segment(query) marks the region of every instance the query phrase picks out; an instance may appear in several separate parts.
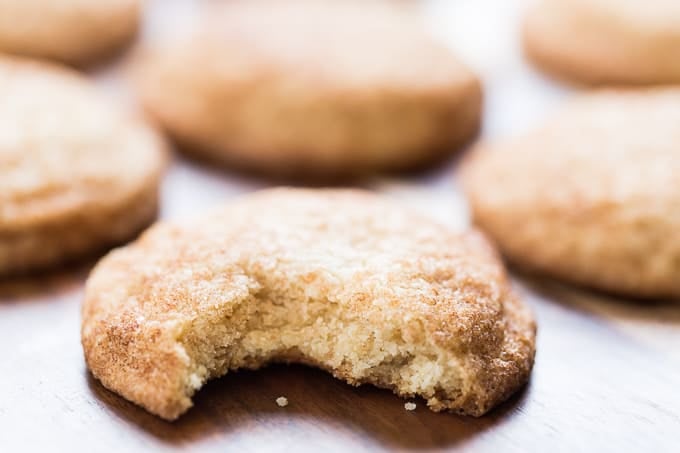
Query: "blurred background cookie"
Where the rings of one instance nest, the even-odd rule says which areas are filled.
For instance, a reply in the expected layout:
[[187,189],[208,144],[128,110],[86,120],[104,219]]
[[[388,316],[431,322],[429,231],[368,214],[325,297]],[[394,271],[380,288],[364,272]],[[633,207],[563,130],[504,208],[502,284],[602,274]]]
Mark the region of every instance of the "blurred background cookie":
[[90,63],[115,52],[132,39],[137,32],[142,0],[0,0],[0,52],[33,57],[52,59],[71,64]]
[[540,0],[529,10],[524,23],[524,44],[527,55],[539,66],[558,77],[578,82],[602,84],[630,84],[680,83],[680,2],[676,0]]
[[680,128],[680,89],[659,89],[637,91],[604,91],[579,97],[541,128],[513,141],[490,146],[475,153],[465,167],[463,174],[475,221],[495,239],[506,256],[518,264],[570,281],[600,289],[640,297],[680,297]]
[[479,80],[444,47],[430,37],[411,14],[391,3],[308,1],[297,0],[284,2],[271,1],[229,2],[209,11],[191,31],[152,46],[139,59],[135,72],[144,105],[185,149],[210,160],[274,174],[341,174],[413,168],[450,153],[473,136],[480,124],[481,92]]
[[154,131],[144,124],[119,111],[102,99],[89,82],[72,71],[55,65],[3,57],[0,61],[0,187],[0,275],[13,274],[54,265],[128,239],[152,220],[156,214],[158,185],[164,161],[163,145]]

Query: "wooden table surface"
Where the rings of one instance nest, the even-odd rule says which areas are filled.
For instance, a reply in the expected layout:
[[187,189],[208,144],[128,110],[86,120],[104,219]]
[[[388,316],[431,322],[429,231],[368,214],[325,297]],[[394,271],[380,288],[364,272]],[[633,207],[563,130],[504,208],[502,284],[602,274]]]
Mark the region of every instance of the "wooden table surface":
[[[419,399],[416,411],[405,411],[403,400],[386,391],[366,386],[354,389],[323,372],[300,366],[274,366],[254,372],[236,372],[207,385],[195,398],[195,407],[175,423],[164,422],[103,388],[87,372],[80,347],[79,328],[83,284],[92,262],[48,274],[20,280],[0,282],[0,452],[31,451],[145,451],[149,450],[252,451],[320,451],[437,450],[489,452],[627,451],[680,452],[680,304],[669,302],[638,302],[612,298],[515,273],[515,282],[536,314],[539,327],[536,363],[530,384],[512,399],[480,419],[430,412]],[[444,0],[422,3],[434,31],[446,39],[484,76],[487,91],[484,136],[499,137],[526,128],[569,91],[537,75],[522,61],[516,47],[517,5],[501,0],[448,2]],[[203,167],[177,157],[163,186],[162,218],[178,218],[198,212],[220,200],[272,184],[267,181]],[[456,159],[440,168],[396,180],[367,182],[368,186],[395,196],[458,228],[467,224],[466,208],[451,176]],[[158,1],[150,3],[153,21],[186,8],[188,0]],[[115,72],[105,71],[98,75],[105,86],[115,85]],[[283,409],[274,402],[278,396],[288,397],[289,405]]]

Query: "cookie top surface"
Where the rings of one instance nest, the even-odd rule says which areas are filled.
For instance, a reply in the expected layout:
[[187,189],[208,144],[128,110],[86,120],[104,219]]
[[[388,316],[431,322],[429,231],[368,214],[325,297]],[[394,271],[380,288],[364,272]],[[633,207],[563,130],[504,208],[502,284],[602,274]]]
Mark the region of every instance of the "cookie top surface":
[[53,65],[14,58],[2,57],[0,61],[0,190],[0,231],[16,231],[66,215],[72,215],[83,209],[95,209],[115,203],[146,184],[147,180],[160,172],[165,159],[162,142],[153,130],[131,116],[125,114],[105,100],[87,80],[70,70]]
[[[573,196],[585,197],[590,200],[628,200],[645,197],[666,199],[677,193],[674,182],[680,169],[680,89],[652,89],[636,91],[603,91],[577,97],[539,128],[520,138],[499,145],[500,152],[489,153],[485,158],[485,178],[491,180],[496,176],[499,183],[488,187],[498,198],[537,197],[569,200]],[[511,192],[500,186],[506,178],[514,178]],[[530,177],[518,179],[521,172]],[[552,187],[549,192],[541,191],[546,187]]]
[[277,78],[298,87],[321,88],[346,95],[345,90],[360,90],[368,94],[374,89],[421,90],[427,92],[448,87],[457,81],[465,81],[470,75],[467,69],[452,56],[449,50],[426,34],[416,19],[406,10],[392,5],[351,1],[339,3],[325,1],[295,0],[288,2],[258,0],[249,2],[237,1],[202,10],[201,18],[184,32],[157,44],[161,59],[176,61],[181,64],[190,61],[201,61],[225,78],[230,77],[232,82],[253,82],[253,76]]
[[182,143],[214,159],[259,170],[278,172],[293,167],[309,167],[309,171],[348,172],[392,166],[406,167],[441,152],[451,152],[478,129],[482,90],[476,77],[443,46],[428,35],[412,16],[394,5],[371,3],[298,0],[284,2],[261,1],[231,2],[210,9],[191,27],[161,42],[151,44],[139,56],[133,72],[145,107]]
[[634,295],[680,295],[680,283],[677,278],[680,259],[680,243],[673,232],[680,228],[680,192],[677,185],[680,165],[680,89],[660,88],[634,91],[603,91],[578,97],[540,128],[507,143],[489,144],[476,152],[465,167],[464,176],[475,218],[499,243],[504,252],[517,261],[590,285]]
[[141,6],[140,0],[57,0],[0,0],[0,51],[17,55],[58,60],[70,64],[88,63],[114,51],[134,36],[137,29]]
[[[92,284],[111,285],[124,272],[135,271],[115,295],[99,295],[101,303],[107,299],[123,306],[116,307],[103,304],[100,309],[129,310],[151,322],[190,317],[218,300],[228,301],[235,293],[251,290],[264,284],[284,288],[291,285],[291,279],[304,278],[318,293],[367,291],[372,294],[384,294],[375,302],[404,312],[425,310],[437,322],[457,322],[461,334],[473,336],[472,321],[502,315],[502,301],[496,299],[506,281],[501,265],[493,259],[493,252],[480,237],[472,235],[468,238],[451,233],[444,227],[423,218],[414,218],[413,213],[369,193],[346,190],[272,189],[241,198],[197,221],[183,225],[160,224],[145,233],[141,240],[130,247],[115,251],[104,261]],[[200,296],[178,301],[173,295],[188,294],[201,287]],[[491,345],[474,342],[469,346],[481,350]],[[469,316],[452,316],[459,310],[470,310]],[[123,292],[135,296],[135,301],[119,297]],[[470,299],[478,297],[480,304],[469,304]],[[412,297],[397,297],[400,290]],[[451,239],[451,246],[443,246]]]
[[[177,376],[186,376],[189,364],[178,365],[173,352],[161,358],[161,351],[174,351],[178,342],[189,348],[191,333],[209,313],[223,313],[220,330],[262,324],[268,327],[246,327],[232,342],[238,342],[252,328],[261,336],[290,324],[293,332],[278,333],[256,350],[279,347],[304,351],[319,342],[332,344],[331,338],[321,334],[326,323],[344,322],[345,329],[369,328],[375,342],[393,328],[411,340],[413,348],[421,346],[451,354],[450,360],[469,373],[469,381],[461,391],[468,400],[468,412],[479,415],[504,398],[525,381],[533,361],[534,325],[530,313],[512,293],[503,268],[487,242],[478,234],[460,235],[377,196],[362,191],[277,189],[246,196],[193,223],[183,225],[159,224],[132,245],[113,252],[98,265],[89,279],[83,314],[83,342],[90,367],[105,385],[165,417],[174,418],[189,406],[175,394],[183,394]],[[318,325],[317,337],[284,347],[275,345],[299,334]],[[109,361],[120,354],[123,346],[133,364],[120,371]],[[161,375],[168,388],[152,391],[148,388],[149,373]],[[334,363],[326,354],[310,353],[311,362]],[[363,339],[348,352],[347,360],[368,347]],[[245,321],[237,321],[244,304],[256,307]],[[316,305],[336,311],[337,320],[322,317]],[[216,341],[228,343],[210,350],[233,349],[224,332]],[[148,373],[132,371],[146,369],[139,364],[148,356]],[[208,336],[216,324],[210,324],[199,336]],[[465,410],[459,400],[452,409]]]
[[603,84],[633,83],[637,84],[674,83],[680,81],[680,61],[677,57],[677,50],[680,46],[680,3],[673,0],[661,0],[650,4],[637,0],[544,0],[536,3],[528,12],[524,26],[525,46],[529,54],[538,64],[558,76],[580,82]]

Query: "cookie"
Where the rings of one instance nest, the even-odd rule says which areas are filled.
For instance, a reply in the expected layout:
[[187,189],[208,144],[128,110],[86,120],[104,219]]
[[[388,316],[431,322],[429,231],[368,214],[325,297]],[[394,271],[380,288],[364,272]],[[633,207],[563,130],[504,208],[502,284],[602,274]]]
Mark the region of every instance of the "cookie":
[[651,84],[680,83],[680,3],[675,0],[656,1],[651,4],[643,1],[625,0],[544,0],[536,3],[526,14],[523,30],[524,44],[527,55],[540,67],[560,78],[587,84]]
[[52,59],[71,64],[81,64],[93,62],[118,50],[135,36],[138,26],[141,7],[141,0],[0,0],[0,52],[38,58]]
[[14,58],[0,57],[0,192],[0,276],[49,267],[96,251],[129,238],[150,222],[155,215],[158,202],[158,186],[165,155],[163,145],[156,133],[140,121],[118,111],[100,96],[90,82],[70,70],[55,65]]
[[570,103],[543,126],[523,136],[505,143],[483,145],[464,166],[463,177],[475,221],[494,239],[509,259],[527,268],[585,286],[636,297],[680,297],[680,88],[658,88],[632,91],[603,91],[581,96]]
[[157,224],[132,244],[112,252],[98,264],[88,279],[83,309],[82,342],[89,370],[107,387],[164,419],[173,420],[192,406],[191,396],[208,380],[242,368],[255,369],[271,362],[294,362],[318,366],[353,385],[370,383],[404,396],[421,395],[433,411],[450,410],[479,417],[526,383],[533,363],[535,344],[535,327],[532,315],[511,289],[504,269],[486,240],[479,233],[457,234],[377,195],[357,190],[269,189],[228,203],[209,215],[185,224]]
[[210,161],[266,173],[285,176],[342,175],[419,167],[451,153],[474,135],[480,124],[481,90],[478,78],[452,55],[449,50],[429,37],[413,17],[393,4],[299,0],[284,2],[259,1],[231,2],[210,10],[209,17],[198,21],[196,29],[147,48],[132,71],[145,107],[187,151]]

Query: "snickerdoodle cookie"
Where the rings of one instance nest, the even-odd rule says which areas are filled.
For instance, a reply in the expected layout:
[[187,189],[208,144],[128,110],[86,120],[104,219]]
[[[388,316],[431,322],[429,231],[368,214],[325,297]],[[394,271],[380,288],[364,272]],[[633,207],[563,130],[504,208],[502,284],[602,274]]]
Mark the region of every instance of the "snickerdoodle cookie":
[[164,418],[173,420],[192,406],[191,396],[208,380],[241,368],[258,368],[270,362],[299,362],[321,367],[353,385],[371,383],[404,396],[421,395],[433,411],[446,410],[480,416],[502,401],[527,381],[534,359],[535,327],[532,315],[511,289],[503,267],[480,233],[457,234],[394,203],[367,192],[346,190],[274,189],[243,197],[202,218],[187,224],[158,224],[146,232],[137,242],[112,252],[98,264],[88,280],[83,310],[82,339],[86,360],[91,372],[108,388]]
[[133,38],[137,30],[142,0],[0,0],[0,52],[57,60],[71,64],[79,64],[91,62],[114,52]]
[[71,70],[54,65],[3,56],[0,60],[0,203],[0,275],[14,274],[54,265],[127,239],[152,220],[156,212],[158,183],[164,160],[163,146],[155,133],[139,121],[118,111],[98,94],[88,81]]
[[147,48],[139,57],[134,73],[145,106],[186,150],[213,161],[256,171],[287,175],[344,174],[418,167],[455,150],[476,133],[480,122],[481,90],[478,78],[444,47],[428,36],[413,17],[390,3],[349,1],[295,0],[285,2],[260,0],[229,2],[211,10],[195,29]]
[[542,68],[562,78],[590,84],[639,84],[680,83],[680,2],[676,0],[541,0],[529,10],[524,23],[524,44],[528,56]]
[[463,174],[475,221],[498,243],[503,253],[516,263],[576,283],[613,292],[642,297],[680,297],[680,90],[674,87],[632,91],[604,91],[580,96],[541,128],[513,141],[484,147],[476,152],[466,164]]

